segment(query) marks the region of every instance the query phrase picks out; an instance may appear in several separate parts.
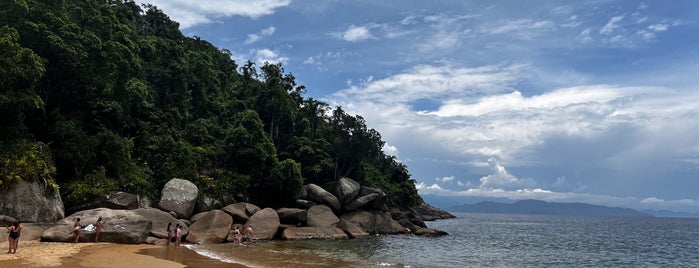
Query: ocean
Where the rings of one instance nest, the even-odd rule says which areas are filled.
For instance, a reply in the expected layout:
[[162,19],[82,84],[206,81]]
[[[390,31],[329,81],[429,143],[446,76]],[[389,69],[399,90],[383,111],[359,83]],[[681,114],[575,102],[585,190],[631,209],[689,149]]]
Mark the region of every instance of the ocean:
[[189,263],[188,267],[420,267],[699,267],[699,219],[570,216],[483,214],[455,214],[458,218],[428,222],[428,226],[448,232],[450,235],[439,237],[425,237],[406,235],[386,235],[350,240],[263,241],[246,246],[238,246],[233,244],[189,245],[188,248],[213,261],[206,264]]

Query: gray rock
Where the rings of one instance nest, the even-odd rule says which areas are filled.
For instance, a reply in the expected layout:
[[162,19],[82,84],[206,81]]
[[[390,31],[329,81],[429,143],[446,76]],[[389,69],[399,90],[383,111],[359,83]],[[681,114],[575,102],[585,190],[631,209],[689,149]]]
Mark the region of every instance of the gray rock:
[[306,225],[310,227],[319,227],[332,226],[337,223],[339,219],[328,206],[324,205],[317,205],[310,208],[307,212],[307,216]]
[[134,194],[123,192],[112,192],[106,199],[99,203],[98,207],[101,207],[113,209],[135,209],[139,207],[139,197]]
[[443,231],[429,228],[420,228],[414,232],[414,234],[422,236],[434,237],[439,236],[448,235],[448,233]]
[[317,185],[313,184],[309,184],[304,186],[308,193],[308,198],[312,201],[323,204],[325,204],[336,210],[340,210],[341,206],[339,199],[332,194],[321,187]]
[[186,241],[191,243],[200,244],[220,243],[224,242],[228,234],[233,221],[232,217],[226,213],[220,210],[212,210],[207,213],[189,227],[189,233],[186,238]]
[[348,204],[347,204],[342,208],[346,211],[352,211],[357,210],[363,207],[372,202],[380,197],[381,196],[377,193],[372,193],[367,195],[361,196],[355,199]]
[[285,229],[282,233],[282,239],[289,240],[314,239],[347,239],[348,237],[343,230],[339,228],[331,226],[324,227],[290,227]]
[[189,218],[191,215],[194,209],[198,195],[198,188],[192,182],[185,180],[175,178],[167,182],[163,188],[160,202],[159,203],[159,207],[165,211],[172,211],[176,213],[178,218]]
[[[89,224],[94,224],[97,218],[102,217],[103,227],[118,225],[123,226],[126,222],[147,221],[152,222],[152,228],[149,230],[152,235],[159,238],[167,238],[167,227],[168,223],[172,223],[172,229],[178,224],[183,226],[182,230],[183,236],[188,234],[188,230],[187,226],[184,222],[173,217],[168,213],[155,208],[141,208],[133,210],[119,210],[104,208],[96,208],[77,212],[57,222],[57,224],[67,225],[72,227],[74,223],[75,218],[81,218],[81,222],[85,227]],[[102,240],[101,234],[99,239]]]
[[[44,231],[57,225],[54,223],[21,223],[22,228],[21,237],[21,241],[27,241],[36,240],[40,238]],[[6,242],[8,239],[8,235],[0,235],[0,242]]]
[[412,209],[422,220],[427,221],[433,221],[438,219],[442,219],[455,218],[455,216],[448,212],[431,206],[427,204],[423,204],[419,206]]
[[190,221],[193,223],[200,219],[202,217],[207,214],[208,210],[207,212],[201,212],[194,215],[190,218]]
[[336,224],[337,227],[341,229],[351,238],[358,238],[365,237],[369,236],[369,233],[367,232],[358,225],[349,221],[342,219]]
[[289,224],[296,225],[300,223],[305,223],[307,219],[306,213],[307,211],[303,209],[293,208],[280,208],[276,210],[276,211],[279,216],[281,223],[285,224]]
[[337,183],[336,190],[337,197],[340,201],[341,204],[347,204],[353,201],[359,195],[360,187],[361,187],[359,183],[351,179],[347,178],[340,178]]
[[14,218],[22,222],[54,222],[64,217],[64,206],[58,191],[48,193],[45,187],[39,183],[21,180],[7,186],[7,189],[0,191],[0,215],[6,215]]
[[372,234],[396,234],[404,231],[406,229],[399,224],[399,223],[392,219],[389,213],[381,211],[376,210],[372,211],[358,211],[347,213],[341,216],[341,218],[359,225],[364,230]]
[[197,199],[194,210],[194,213],[207,212],[215,209],[219,209],[223,207],[222,202],[218,200],[205,196]]
[[14,218],[9,216],[4,215],[0,215],[0,227],[6,227],[11,225],[16,222],[17,222],[17,219]]
[[[104,242],[128,244],[137,244],[146,243],[146,240],[149,236],[150,231],[152,227],[152,222],[148,221],[125,221],[117,225],[104,225],[100,234],[100,242]],[[59,224],[46,230],[45,230],[41,236],[41,241],[52,242],[73,242],[75,237],[73,231],[73,224]],[[95,237],[95,231],[90,231],[82,230],[80,236],[79,242],[93,242]]]
[[280,220],[278,214],[274,209],[270,208],[266,208],[259,211],[253,215],[249,218],[245,225],[246,227],[251,225],[253,226],[254,236],[255,239],[268,240],[274,238],[276,234],[280,224]]
[[378,194],[379,196],[365,206],[365,209],[372,210],[386,210],[385,206],[387,198],[387,197],[384,191],[378,188],[374,188],[370,187],[362,186],[360,190],[360,196],[365,196],[374,193]]
[[221,209],[232,216],[235,222],[239,223],[243,223],[247,221],[249,217],[260,211],[260,208],[255,205],[245,202],[240,202],[231,204]]
[[340,218],[358,225],[362,229],[371,234],[376,234],[375,229],[375,223],[373,214],[367,211],[354,211],[341,215]]
[[315,202],[303,199],[297,199],[295,202],[296,206],[303,209],[307,209],[317,204]]

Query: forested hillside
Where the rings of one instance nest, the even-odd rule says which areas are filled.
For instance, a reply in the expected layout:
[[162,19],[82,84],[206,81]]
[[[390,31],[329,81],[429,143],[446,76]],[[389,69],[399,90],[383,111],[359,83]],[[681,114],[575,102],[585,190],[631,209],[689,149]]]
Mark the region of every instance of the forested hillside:
[[62,1],[0,0],[0,187],[4,188],[18,180],[40,180],[51,191],[59,188],[67,206],[83,203],[117,190],[141,194],[156,198],[165,182],[174,177],[192,180],[204,195],[215,198],[233,197],[266,206],[279,206],[291,203],[302,184],[313,183],[327,187],[341,177],[349,177],[364,185],[382,188],[389,196],[389,205],[407,207],[422,203],[405,165],[382,153],[383,142],[379,133],[367,127],[363,118],[304,95],[306,87],[296,84],[294,76],[278,64],[233,62],[231,53],[197,37],[186,37],[179,30],[178,24],[154,6],[139,6],[132,1],[109,0],[68,0]]

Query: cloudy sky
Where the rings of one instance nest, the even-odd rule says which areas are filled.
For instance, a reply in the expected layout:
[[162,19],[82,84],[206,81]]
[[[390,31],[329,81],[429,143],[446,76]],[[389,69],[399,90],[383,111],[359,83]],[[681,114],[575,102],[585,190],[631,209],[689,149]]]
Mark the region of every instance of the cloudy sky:
[[428,1],[234,0],[150,0],[179,23],[184,35],[198,36],[232,52],[236,61],[279,62],[308,89],[307,96],[322,100],[364,117],[370,127],[379,131],[388,145],[383,149],[406,163],[421,192],[426,199],[443,196],[526,198],[565,202],[571,201],[636,208],[699,212],[699,27],[699,1],[625,1],[591,0],[569,1]]

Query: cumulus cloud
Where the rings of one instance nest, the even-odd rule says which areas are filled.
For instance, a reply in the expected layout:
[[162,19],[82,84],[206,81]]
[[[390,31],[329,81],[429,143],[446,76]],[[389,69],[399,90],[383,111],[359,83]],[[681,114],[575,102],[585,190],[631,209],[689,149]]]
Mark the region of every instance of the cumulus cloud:
[[399,156],[399,152],[397,147],[395,146],[389,145],[387,141],[383,146],[382,150],[386,155],[395,156],[397,159]]
[[251,44],[261,39],[262,38],[267,36],[271,36],[276,31],[276,27],[271,26],[270,27],[263,29],[258,33],[253,34],[249,34],[245,42],[245,44]]
[[337,33],[334,35],[343,40],[351,42],[357,42],[375,38],[371,33],[369,26],[360,26],[350,25],[345,31],[340,33]]
[[200,24],[210,23],[219,18],[234,16],[244,16],[253,18],[273,14],[276,9],[289,5],[292,0],[210,0],[206,1],[184,0],[149,0],[151,1],[138,0],[139,3],[150,3],[156,6],[167,14],[174,20],[180,23],[180,28],[185,29]]
[[520,179],[516,177],[511,174],[494,158],[489,158],[488,162],[491,173],[490,175],[482,177],[480,180],[480,188],[485,189],[491,189],[495,188],[502,189],[518,189],[524,186],[530,186],[535,184],[533,180]]
[[288,61],[288,57],[281,56],[278,52],[269,49],[263,48],[265,49],[259,49],[253,50],[254,57],[256,58],[256,62],[261,65],[265,62],[273,63],[273,64],[277,63],[281,63],[284,64]]
[[455,177],[453,176],[445,176],[447,177],[435,178],[436,181],[446,183],[450,183],[454,181]]

